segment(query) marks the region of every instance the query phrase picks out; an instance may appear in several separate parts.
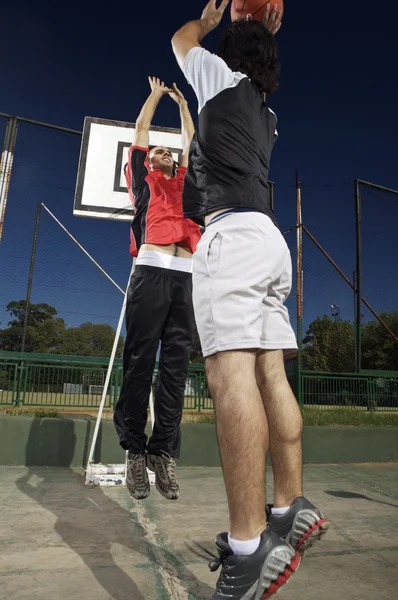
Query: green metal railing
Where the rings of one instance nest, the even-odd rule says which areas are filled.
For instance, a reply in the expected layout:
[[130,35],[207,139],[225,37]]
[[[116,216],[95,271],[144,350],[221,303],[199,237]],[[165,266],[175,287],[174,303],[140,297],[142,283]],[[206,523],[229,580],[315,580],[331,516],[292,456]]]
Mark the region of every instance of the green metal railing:
[[[108,365],[108,358],[0,352],[0,405],[11,406],[70,408],[95,409],[99,406]],[[304,371],[300,374],[295,363],[287,364],[288,378],[300,404],[304,406],[328,409],[345,407],[367,410],[398,411],[398,372],[383,372],[373,371],[357,373],[323,373]],[[203,364],[190,364],[185,391],[184,409],[194,411],[213,410],[213,405],[208,389]],[[122,381],[122,362],[119,358],[114,365],[104,408],[112,409],[119,395]],[[156,385],[156,369],[153,383]]]
[[[0,405],[10,406],[74,408],[96,409],[99,405],[108,366],[107,358],[20,353],[0,352]],[[198,411],[212,409],[212,402],[209,398],[203,364],[191,364],[186,384],[184,409]],[[119,358],[114,365],[104,408],[112,409],[119,395],[122,381],[122,362]],[[157,369],[155,369],[154,380],[155,385]]]
[[343,408],[351,408],[369,410],[398,411],[398,372],[375,372],[351,374],[319,373],[304,371],[302,375],[302,395],[301,402],[303,406],[311,406],[324,409]]

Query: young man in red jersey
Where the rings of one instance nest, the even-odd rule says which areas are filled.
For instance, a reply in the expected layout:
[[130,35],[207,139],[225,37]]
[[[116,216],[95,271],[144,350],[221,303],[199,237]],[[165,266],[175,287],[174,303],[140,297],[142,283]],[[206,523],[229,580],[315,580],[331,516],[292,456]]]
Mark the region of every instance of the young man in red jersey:
[[[264,600],[276,592],[297,569],[302,551],[323,534],[328,524],[316,507],[302,496],[302,415],[286,377],[282,352],[297,347],[285,301],[291,290],[292,270],[290,253],[270,208],[268,174],[272,149],[277,136],[276,117],[266,104],[266,97],[278,87],[279,65],[274,34],[280,27],[282,15],[278,9],[266,9],[264,22],[243,18],[230,24],[222,39],[218,55],[212,54],[201,46],[202,39],[219,24],[229,0],[223,0],[219,6],[211,0],[200,19],[187,23],[172,38],[173,49],[182,71],[196,93],[199,113],[197,131],[192,143],[183,196],[184,215],[207,227],[193,259],[193,298],[196,321],[206,362],[206,373],[215,408],[217,433],[230,513],[230,532],[216,536],[220,559],[211,564],[212,569],[222,567],[213,600]],[[269,447],[274,475],[274,502],[267,527],[265,504],[265,458]]]
[[[134,217],[131,229],[131,255],[137,257],[127,296],[126,322],[127,332],[123,357],[124,377],[120,396],[115,409],[114,421],[121,445],[128,453],[126,485],[132,497],[142,500],[149,495],[150,489],[147,468],[155,472],[157,489],[166,499],[178,499],[179,490],[175,469],[180,450],[180,428],[189,358],[192,344],[194,324],[192,301],[192,255],[200,238],[200,227],[182,214],[182,194],[190,144],[194,133],[194,127],[186,100],[174,84],[172,90],[157,78],[149,78],[151,92],[137,119],[134,142],[129,151],[129,159],[125,175],[134,208]],[[154,114],[160,100],[168,94],[177,104],[180,110],[183,148],[180,164],[174,162],[171,149],[161,146],[149,149],[149,131]],[[161,345],[159,366],[154,399],[155,421],[152,435],[148,441],[145,431],[150,393],[159,341]]]

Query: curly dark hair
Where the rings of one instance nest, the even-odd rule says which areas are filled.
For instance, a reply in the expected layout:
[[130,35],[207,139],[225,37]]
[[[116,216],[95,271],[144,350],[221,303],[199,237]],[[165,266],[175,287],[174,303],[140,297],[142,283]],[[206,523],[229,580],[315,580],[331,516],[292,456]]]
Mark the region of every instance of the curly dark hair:
[[278,89],[280,66],[278,59],[278,51],[275,38],[260,21],[254,20],[238,19],[231,23],[224,34],[218,50],[218,54],[232,70],[246,74],[261,93],[270,94]]

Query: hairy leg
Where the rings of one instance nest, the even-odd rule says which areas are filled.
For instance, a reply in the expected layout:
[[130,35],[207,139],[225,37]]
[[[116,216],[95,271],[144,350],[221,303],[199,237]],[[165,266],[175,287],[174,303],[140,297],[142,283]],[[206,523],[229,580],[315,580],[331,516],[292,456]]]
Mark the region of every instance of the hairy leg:
[[255,368],[256,364],[256,351],[231,351],[218,353],[206,359],[206,369],[209,386],[215,406],[217,434],[229,506],[231,535],[235,540],[248,540],[259,536],[266,527],[265,514],[265,460],[268,443],[268,433],[266,416],[256,380]]
[[269,448],[274,476],[274,504],[275,508],[290,506],[294,498],[302,495],[302,440],[303,422],[301,412],[286,376],[282,350],[258,351],[256,362],[256,377],[267,417],[269,430]]

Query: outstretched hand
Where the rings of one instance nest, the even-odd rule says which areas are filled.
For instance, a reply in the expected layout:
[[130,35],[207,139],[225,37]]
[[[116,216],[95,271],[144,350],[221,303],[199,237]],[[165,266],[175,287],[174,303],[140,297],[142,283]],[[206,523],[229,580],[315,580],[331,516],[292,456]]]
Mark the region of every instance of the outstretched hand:
[[169,95],[180,107],[187,102],[183,94],[178,88],[176,84],[177,83],[173,83],[173,87],[172,91],[169,92]]
[[163,95],[168,94],[173,91],[173,90],[165,85],[163,81],[162,81],[158,78],[152,77],[148,77],[148,79],[151,89],[153,93],[158,93],[159,95]]
[[278,32],[282,24],[283,10],[276,5],[271,6],[267,3],[264,14],[263,19],[263,23],[268,30],[274,35]]
[[209,24],[209,31],[216,28],[220,22],[225,11],[228,5],[230,0],[222,0],[221,4],[217,8],[217,0],[210,0],[203,11],[201,18],[201,20],[206,20]]

